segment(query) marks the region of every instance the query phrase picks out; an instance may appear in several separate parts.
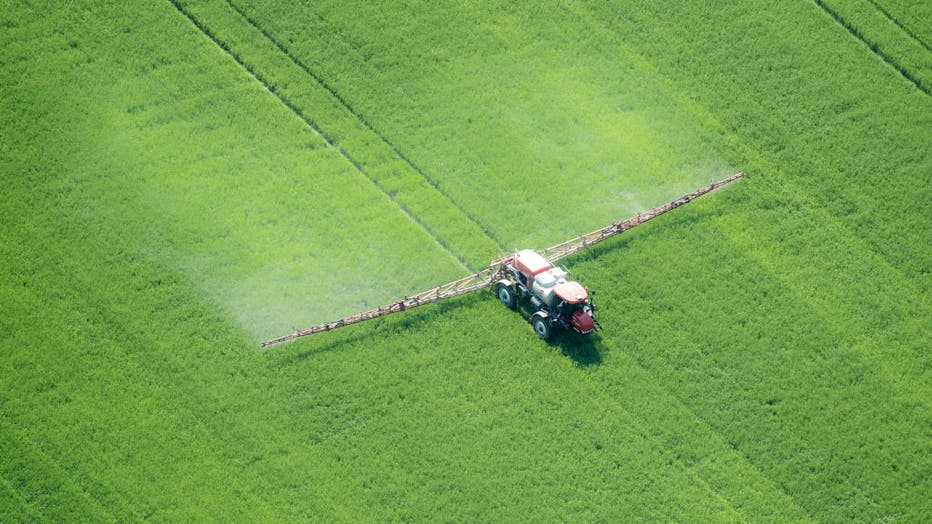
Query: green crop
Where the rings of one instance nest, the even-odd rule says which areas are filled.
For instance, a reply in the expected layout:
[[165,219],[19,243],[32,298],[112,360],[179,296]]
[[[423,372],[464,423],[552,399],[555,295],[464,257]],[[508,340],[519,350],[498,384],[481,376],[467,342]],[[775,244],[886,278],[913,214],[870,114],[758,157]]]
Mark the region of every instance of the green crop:
[[[10,3],[0,14],[0,521],[298,521],[923,521],[930,513],[930,250],[931,101],[928,92],[928,7],[907,1],[777,3],[637,2],[414,2],[410,3],[175,0],[159,2]],[[461,277],[507,249],[546,246],[661,203],[740,169],[750,175],[732,186],[565,261],[573,276],[593,289],[604,333],[586,338],[563,332],[550,344],[539,341],[523,316],[483,292],[260,351],[257,342]]]

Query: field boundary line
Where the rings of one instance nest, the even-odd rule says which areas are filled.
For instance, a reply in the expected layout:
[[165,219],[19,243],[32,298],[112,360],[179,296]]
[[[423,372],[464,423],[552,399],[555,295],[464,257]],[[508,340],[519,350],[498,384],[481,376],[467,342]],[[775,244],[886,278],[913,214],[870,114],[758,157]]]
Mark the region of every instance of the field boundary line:
[[876,56],[896,71],[904,78],[910,82],[918,89],[927,96],[932,97],[932,90],[924,86],[921,80],[903,66],[895,59],[881,49],[880,45],[873,42],[863,35],[861,31],[853,24],[849,22],[839,13],[835,10],[831,8],[822,0],[812,0],[818,7],[838,24],[848,31],[852,36],[863,44]]
[[242,60],[239,55],[231,50],[227,44],[219,39],[209,27],[185,9],[180,0],[167,0],[174,6],[176,10],[198,29],[207,38],[253,78],[269,93],[276,97],[280,103],[295,115],[330,147],[367,179],[392,203],[417,225],[460,266],[470,272],[470,267],[457,253],[453,252],[443,239],[439,236],[406,206],[402,203],[397,201],[376,178],[369,174],[359,162],[343,149],[335,144],[319,127],[311,118],[305,115],[303,111],[277,90],[257,71]]
[[361,123],[381,141],[400,159],[419,175],[436,191],[446,200],[472,222],[491,240],[504,252],[509,251],[500,240],[481,222],[472,214],[466,210],[448,194],[440,188],[438,182],[431,177],[398,148],[395,144],[379,131],[340,94],[318,74],[296,56],[258,22],[230,0],[224,1],[248,23],[256,29],[295,65],[312,78],[332,96]]
[[932,53],[932,49],[927,43],[911,30],[901,23],[898,19],[891,15],[887,9],[886,9],[875,0],[866,0],[870,3],[885,17],[902,30],[907,35],[922,46],[928,52]]

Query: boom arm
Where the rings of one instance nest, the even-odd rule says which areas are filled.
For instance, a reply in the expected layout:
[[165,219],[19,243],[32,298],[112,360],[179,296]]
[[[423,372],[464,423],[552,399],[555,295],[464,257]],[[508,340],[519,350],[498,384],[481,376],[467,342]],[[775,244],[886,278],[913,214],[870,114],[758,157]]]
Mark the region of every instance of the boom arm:
[[[477,273],[382,306],[333,321],[321,324],[261,343],[263,348],[305,336],[332,330],[367,320],[384,316],[492,286],[503,275],[505,262],[511,261],[513,254],[490,262],[489,267]],[[632,217],[539,251],[542,256],[552,263],[628,230],[745,176],[742,172],[683,196],[675,200]]]
[[589,233],[585,234],[548,248],[539,252],[548,261],[553,262],[569,256],[581,250],[596,244],[650,220],[669,211],[686,204],[693,200],[745,176],[742,172],[697,190],[668,203],[654,208],[630,218],[610,225]]
[[330,322],[323,323],[297,332],[261,343],[262,348],[304,336],[327,331],[420,306],[488,287],[496,281],[501,269],[501,264],[494,263],[487,268],[477,273],[394,302]]

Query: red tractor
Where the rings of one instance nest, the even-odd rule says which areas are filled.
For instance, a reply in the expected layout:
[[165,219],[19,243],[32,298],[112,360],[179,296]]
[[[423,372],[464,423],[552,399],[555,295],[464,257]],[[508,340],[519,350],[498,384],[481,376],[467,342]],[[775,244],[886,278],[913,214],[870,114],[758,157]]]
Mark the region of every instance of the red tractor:
[[504,277],[497,282],[496,289],[497,295],[504,305],[512,309],[516,307],[518,296],[527,297],[532,314],[531,323],[536,333],[544,340],[549,340],[553,332],[553,326],[572,329],[580,334],[587,334],[601,327],[592,315],[595,308],[590,299],[590,294],[586,288],[574,281],[567,280],[568,272],[561,267],[555,267],[537,252],[530,250],[522,250],[503,262]]

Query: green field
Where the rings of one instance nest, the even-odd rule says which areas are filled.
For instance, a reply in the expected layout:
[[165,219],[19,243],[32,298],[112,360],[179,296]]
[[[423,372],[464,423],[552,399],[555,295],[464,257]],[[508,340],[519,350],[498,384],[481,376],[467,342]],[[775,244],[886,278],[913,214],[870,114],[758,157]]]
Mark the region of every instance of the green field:
[[[374,2],[209,0],[141,2],[2,1],[0,8],[0,522],[175,521],[927,521],[932,513],[932,204],[932,12],[925,1],[889,0],[761,2]],[[262,351],[258,342],[453,280],[516,248],[541,248],[649,208],[741,170],[746,179],[566,261],[573,275],[596,290],[602,334],[541,342],[521,315],[506,310],[491,293],[479,293]]]

